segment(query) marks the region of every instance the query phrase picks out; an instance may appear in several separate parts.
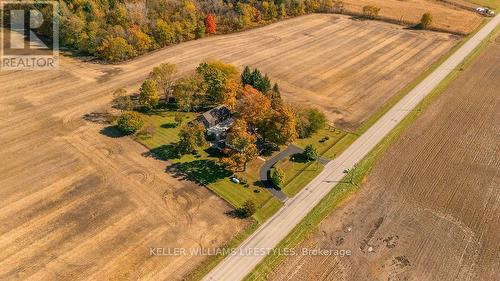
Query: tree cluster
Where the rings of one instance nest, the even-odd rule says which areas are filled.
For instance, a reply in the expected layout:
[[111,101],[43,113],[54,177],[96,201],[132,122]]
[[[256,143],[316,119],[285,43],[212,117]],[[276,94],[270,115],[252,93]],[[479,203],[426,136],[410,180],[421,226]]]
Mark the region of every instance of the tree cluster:
[[231,128],[228,134],[228,144],[232,149],[229,155],[221,160],[222,164],[226,166],[226,170],[227,169],[234,172],[241,171],[245,171],[247,163],[252,160],[258,156],[258,150],[256,144],[256,136],[250,133],[248,127],[247,122],[243,119],[237,119]]
[[296,117],[297,127],[297,133],[299,138],[306,138],[317,132],[323,128],[327,125],[327,117],[323,112],[316,108],[303,106],[304,105],[292,105],[292,109]]
[[295,115],[288,106],[283,105],[273,108],[271,99],[263,93],[249,85],[245,85],[242,90],[235,109],[236,116],[246,121],[251,132],[255,134],[264,142],[268,144],[273,148],[286,144],[295,140],[297,136]]
[[260,70],[256,68],[253,71],[246,65],[241,75],[241,81],[243,86],[248,85],[252,86],[255,89],[266,95],[271,101],[272,107],[276,108],[282,105],[281,100],[281,95],[278,84],[276,83],[272,86],[271,82],[267,74],[263,76],[260,71]]
[[154,49],[186,41],[200,38],[211,34],[232,32],[289,17],[301,15],[306,13],[326,11],[331,12],[337,7],[339,1],[327,0],[179,0],[77,0],[59,0],[60,7],[59,13],[61,32],[60,36],[61,44],[81,52],[92,55],[105,60],[113,62],[126,60],[145,53]]
[[[250,70],[247,66],[241,74],[235,66],[218,61],[202,62],[193,73],[178,77],[175,65],[164,63],[154,68],[148,77],[141,85],[137,101],[133,101],[124,89],[119,89],[114,92],[113,106],[125,112],[119,119],[119,126],[125,133],[136,133],[144,125],[138,121],[139,114],[129,111],[138,108],[145,110],[156,109],[159,105],[171,107],[176,106],[178,111],[203,111],[221,105],[225,105],[232,111],[235,122],[228,132],[226,142],[230,149],[226,156],[220,161],[229,170],[235,172],[245,170],[248,162],[256,158],[260,152],[256,144],[258,140],[270,149],[276,149],[280,146],[292,142],[298,137],[305,138],[316,132],[326,125],[326,115],[317,109],[285,105],[281,99],[279,87],[276,83],[271,88],[271,81],[267,75],[262,75],[258,69]],[[180,154],[191,153],[206,145],[205,128],[201,123],[195,121],[183,125],[180,129],[177,150]],[[179,127],[183,122],[182,116],[179,112],[175,117],[175,122]],[[144,134],[151,136],[152,128],[144,128]]]
[[[197,111],[223,104],[232,109],[235,105],[238,91],[240,87],[240,77],[238,69],[232,65],[217,61],[203,62],[198,66],[195,72],[182,77],[178,77],[176,66],[168,63],[163,63],[153,69],[149,76],[142,84],[139,90],[138,105],[143,109],[148,111],[166,103],[175,104],[181,112]],[[115,108],[122,108],[127,107],[127,103],[130,98],[122,90],[116,91],[113,103]]]

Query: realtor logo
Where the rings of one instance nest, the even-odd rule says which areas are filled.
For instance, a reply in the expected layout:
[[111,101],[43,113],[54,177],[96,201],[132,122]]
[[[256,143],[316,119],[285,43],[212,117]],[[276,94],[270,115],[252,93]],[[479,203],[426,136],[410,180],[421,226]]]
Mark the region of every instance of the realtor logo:
[[58,67],[59,31],[57,2],[49,1],[1,1],[0,4],[0,32],[0,71],[7,70],[51,70]]

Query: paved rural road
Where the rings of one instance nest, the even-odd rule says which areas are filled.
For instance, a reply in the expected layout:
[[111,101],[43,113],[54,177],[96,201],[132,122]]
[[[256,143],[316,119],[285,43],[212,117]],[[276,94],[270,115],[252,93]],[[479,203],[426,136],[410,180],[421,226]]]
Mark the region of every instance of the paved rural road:
[[262,253],[254,254],[254,250],[273,249],[305,216],[344,176],[343,171],[351,168],[372,150],[407,114],[415,108],[422,99],[426,96],[455,68],[461,63],[468,54],[472,52],[489,33],[493,31],[500,21],[500,15],[497,15],[474,36],[440,66],[383,116],[368,130],[361,136],[345,151],[337,158],[329,163],[321,173],[299,193],[294,197],[286,201],[284,207],[272,217],[247,239],[241,245],[236,251],[236,254],[228,256],[204,278],[204,280],[231,281],[242,280],[266,256]]

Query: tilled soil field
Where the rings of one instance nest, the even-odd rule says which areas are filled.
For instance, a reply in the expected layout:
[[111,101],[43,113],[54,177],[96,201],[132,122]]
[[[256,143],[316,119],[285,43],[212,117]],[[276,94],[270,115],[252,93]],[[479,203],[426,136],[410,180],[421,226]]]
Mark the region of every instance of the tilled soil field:
[[389,149],[376,165],[366,181],[352,199],[336,210],[322,222],[318,230],[297,248],[347,249],[352,251],[352,256],[296,256],[287,258],[270,280],[481,280],[499,280],[500,248],[500,152],[500,98],[498,90],[500,86],[500,41],[497,37],[478,59],[461,74],[449,87],[402,135]]

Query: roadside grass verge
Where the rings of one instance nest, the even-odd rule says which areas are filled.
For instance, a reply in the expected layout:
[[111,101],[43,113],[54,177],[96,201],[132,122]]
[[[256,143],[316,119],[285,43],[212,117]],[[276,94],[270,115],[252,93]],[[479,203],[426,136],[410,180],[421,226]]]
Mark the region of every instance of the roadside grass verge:
[[323,165],[317,161],[301,161],[293,160],[294,154],[290,157],[282,160],[275,164],[275,168],[276,167],[282,170],[285,174],[285,180],[283,188],[281,190],[289,197],[293,197],[313,179],[324,169]]
[[486,6],[494,9],[498,11],[500,8],[500,1],[496,0],[471,0],[473,1],[468,1],[482,6]]
[[[210,256],[199,266],[193,271],[183,278],[183,280],[188,281],[200,280],[207,274],[224,259],[227,255],[220,254],[222,255],[214,255]],[[229,250],[233,249],[237,247],[258,228],[260,224],[255,221],[253,221],[250,225],[239,233],[231,240],[224,246],[222,248]]]
[[417,105],[416,110],[411,111],[382,141],[345,176],[344,179],[333,188],[279,244],[274,248],[279,251],[273,251],[260,263],[256,267],[244,280],[248,281],[255,280],[266,280],[268,275],[276,269],[286,256],[271,253],[285,252],[284,248],[292,248],[297,246],[309,236],[325,218],[347,198],[352,194],[356,192],[359,186],[373,168],[376,162],[389,147],[391,143],[395,141],[413,121],[419,117],[423,112],[447,87],[458,76],[461,71],[471,63],[497,34],[500,29],[498,26],[472,53],[468,55],[462,63],[455,69],[428,95]]
[[329,159],[333,159],[337,155],[336,152],[342,150],[338,148],[338,144],[345,138],[350,135],[350,133],[340,130],[330,126],[325,127],[327,128],[321,129],[315,133],[311,136],[307,138],[301,139],[297,139],[294,143],[303,149],[308,145],[311,144],[317,149],[319,155],[325,158]]

